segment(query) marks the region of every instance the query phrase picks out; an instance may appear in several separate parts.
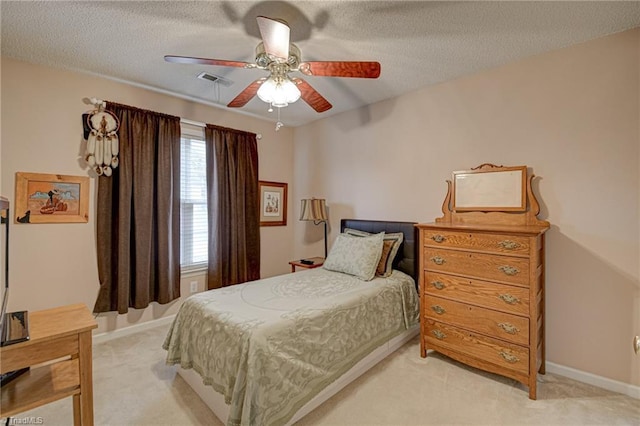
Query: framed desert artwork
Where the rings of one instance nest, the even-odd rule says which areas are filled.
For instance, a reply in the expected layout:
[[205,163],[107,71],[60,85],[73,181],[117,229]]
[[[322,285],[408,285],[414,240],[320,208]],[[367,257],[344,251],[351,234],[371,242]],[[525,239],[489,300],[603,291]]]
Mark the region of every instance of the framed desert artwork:
[[16,181],[15,223],[88,223],[89,193],[89,177],[79,176],[17,172]]
[[260,203],[260,226],[282,226],[286,225],[287,217],[287,183],[283,183],[266,181],[259,181]]

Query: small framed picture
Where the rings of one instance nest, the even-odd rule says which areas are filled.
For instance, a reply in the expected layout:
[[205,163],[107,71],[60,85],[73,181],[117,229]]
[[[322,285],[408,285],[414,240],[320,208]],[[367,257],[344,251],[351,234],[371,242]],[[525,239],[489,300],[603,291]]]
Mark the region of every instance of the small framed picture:
[[15,223],[27,224],[32,223],[88,223],[89,198],[89,176],[71,176],[51,174],[16,172],[16,181]]
[[260,203],[260,226],[285,226],[287,222],[287,183],[283,183],[267,181],[259,181]]

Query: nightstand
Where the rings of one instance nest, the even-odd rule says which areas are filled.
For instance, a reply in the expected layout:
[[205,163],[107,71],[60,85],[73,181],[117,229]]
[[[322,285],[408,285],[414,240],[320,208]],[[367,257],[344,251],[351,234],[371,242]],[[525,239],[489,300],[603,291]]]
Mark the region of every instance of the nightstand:
[[73,396],[73,425],[93,426],[92,343],[92,329],[97,328],[97,323],[85,304],[77,304],[29,313],[30,340],[2,347],[0,353],[2,364],[0,373],[31,367],[29,371],[1,387],[0,417],[14,417],[20,413],[69,396]]
[[290,261],[289,263],[291,266],[291,273],[295,272],[296,267],[307,269],[311,269],[319,267],[323,265],[325,259],[322,257],[312,257],[304,259],[307,260],[313,261],[313,264],[307,264],[301,263],[301,259]]

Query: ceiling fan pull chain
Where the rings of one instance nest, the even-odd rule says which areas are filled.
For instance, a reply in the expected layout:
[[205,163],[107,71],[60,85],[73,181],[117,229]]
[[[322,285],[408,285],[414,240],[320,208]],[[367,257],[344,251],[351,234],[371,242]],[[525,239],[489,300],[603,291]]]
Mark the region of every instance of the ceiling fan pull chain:
[[281,121],[280,118],[280,114],[281,108],[277,108],[278,113],[277,111],[278,119],[275,127],[275,131],[279,131],[281,127],[285,126],[284,125]]

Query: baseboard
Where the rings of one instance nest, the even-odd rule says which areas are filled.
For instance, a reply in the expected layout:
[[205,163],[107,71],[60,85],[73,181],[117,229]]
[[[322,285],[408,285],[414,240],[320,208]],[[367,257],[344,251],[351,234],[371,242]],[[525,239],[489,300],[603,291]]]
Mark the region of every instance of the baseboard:
[[570,378],[578,381],[592,385],[608,390],[626,395],[640,400],[640,386],[630,384],[614,380],[579,370],[550,362],[546,362],[546,372],[555,374]]
[[118,338],[134,334],[163,325],[167,325],[171,323],[175,317],[175,314],[152,320],[115,330],[97,334],[92,337],[93,345],[103,343]]

